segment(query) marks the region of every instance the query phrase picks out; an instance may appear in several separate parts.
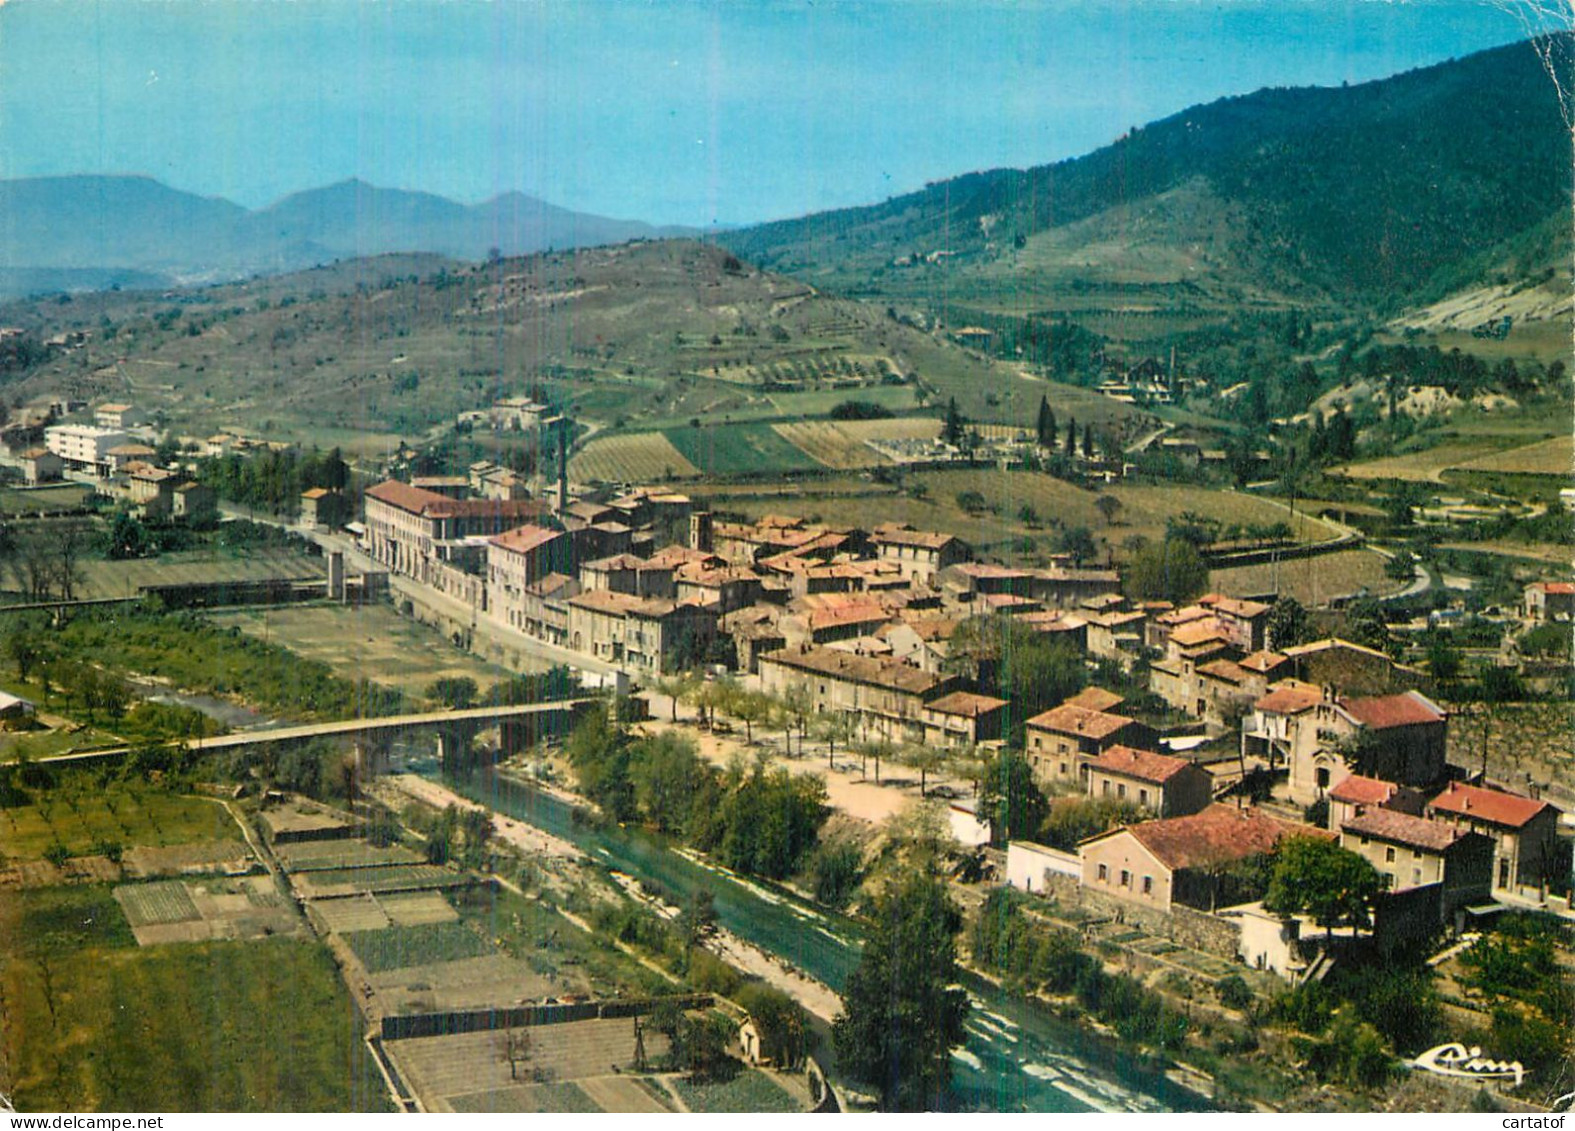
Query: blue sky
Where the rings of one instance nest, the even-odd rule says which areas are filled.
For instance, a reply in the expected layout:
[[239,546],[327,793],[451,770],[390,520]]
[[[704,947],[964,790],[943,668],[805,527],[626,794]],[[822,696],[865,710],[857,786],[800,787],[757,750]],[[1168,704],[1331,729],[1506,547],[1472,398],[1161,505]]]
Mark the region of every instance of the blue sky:
[[0,177],[94,172],[143,173],[180,188],[260,206],[290,192],[356,176],[381,185],[425,190],[472,202],[515,188],[577,210],[670,223],[748,222],[879,200],[967,170],[1039,164],[1093,150],[1135,126],[1201,102],[1266,86],[1357,83],[1525,37],[1518,0],[1056,0],[993,3],[988,0],[734,0],[728,3],[624,0],[11,0],[0,8]]

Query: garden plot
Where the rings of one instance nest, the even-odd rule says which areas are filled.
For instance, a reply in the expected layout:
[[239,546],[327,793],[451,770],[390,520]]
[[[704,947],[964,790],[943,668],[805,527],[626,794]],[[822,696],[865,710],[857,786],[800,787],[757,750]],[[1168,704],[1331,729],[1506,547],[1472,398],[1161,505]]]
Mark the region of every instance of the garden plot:
[[275,853],[287,870],[293,872],[340,869],[393,864],[414,864],[421,858],[409,849],[396,845],[381,847],[359,840],[325,840],[317,841],[288,842],[275,846]]
[[343,937],[368,972],[374,974],[389,970],[443,963],[497,953],[492,943],[467,926],[455,923],[435,923],[416,927],[391,927],[380,930],[353,932]]
[[446,1105],[458,1113],[565,1113],[582,1114],[599,1113],[603,1111],[576,1083],[522,1085],[496,1090],[446,1097]]
[[[503,1104],[513,1099],[523,1080],[512,1080],[510,1066],[503,1054],[504,1032],[493,1031],[387,1041],[384,1048],[422,1093],[434,1098],[465,1097],[465,1110],[510,1110]],[[518,1066],[520,1076],[531,1075],[535,1081],[557,1083],[604,1078],[625,1079],[634,1066],[635,1039],[633,1018],[590,1020],[529,1027],[530,1061]],[[644,1038],[647,1062],[658,1063],[668,1055],[668,1038],[646,1027]],[[654,1094],[647,1092],[644,1099],[654,1104]],[[642,1106],[639,1110],[660,1110]]]
[[396,926],[420,926],[458,921],[459,914],[440,892],[415,892],[386,895],[376,898],[380,908]]
[[341,934],[352,932],[381,930],[391,925],[391,921],[373,896],[368,893],[345,897],[315,900],[309,904],[310,911],[326,932]]
[[477,957],[412,965],[369,974],[367,979],[377,997],[380,1009],[387,1015],[508,1006],[531,1003],[584,991],[583,981],[536,973],[528,963],[499,954],[489,954]]
[[266,875],[243,878],[200,881],[170,881],[121,885],[113,893],[126,915],[139,946],[213,939],[246,939],[300,933],[300,921]]
[[331,869],[294,873],[291,880],[305,897],[317,899],[368,892],[392,892],[467,886],[474,881],[468,876],[434,865],[391,865],[368,867]]
[[242,840],[219,840],[161,847],[139,846],[126,851],[123,858],[128,876],[149,877],[178,874],[220,872],[231,875],[243,875],[252,870],[256,862],[251,850]]

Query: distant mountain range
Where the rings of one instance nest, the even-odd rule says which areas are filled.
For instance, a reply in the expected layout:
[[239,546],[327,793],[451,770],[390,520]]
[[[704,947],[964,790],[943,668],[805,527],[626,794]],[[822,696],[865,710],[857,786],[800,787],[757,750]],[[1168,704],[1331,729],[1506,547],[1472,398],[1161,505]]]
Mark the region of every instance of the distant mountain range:
[[1237,309],[1256,300],[1379,308],[1402,304],[1439,285],[1459,267],[1561,215],[1567,225],[1572,189],[1570,136],[1549,64],[1566,90],[1573,72],[1570,34],[1534,43],[1524,42],[1356,86],[1265,90],[1198,106],[1133,131],[1111,145],[1079,158],[1025,170],[1003,169],[963,175],[878,204],[730,231],[717,238],[741,258],[866,297],[907,298],[932,306],[1027,312],[1132,306]]
[[147,177],[86,175],[0,181],[0,292],[13,294],[101,285],[216,281],[250,274],[290,271],[333,260],[415,250],[478,261],[495,249],[505,255],[690,234],[694,231],[574,212],[519,193],[508,193],[478,205],[465,205],[431,194],[381,188],[355,180],[293,194],[262,210],[250,211],[230,201],[180,192]]

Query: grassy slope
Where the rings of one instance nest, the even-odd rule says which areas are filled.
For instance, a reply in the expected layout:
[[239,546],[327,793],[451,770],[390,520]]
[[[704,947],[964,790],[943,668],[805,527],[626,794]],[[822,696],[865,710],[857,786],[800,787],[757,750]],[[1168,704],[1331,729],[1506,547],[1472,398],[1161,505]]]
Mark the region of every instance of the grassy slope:
[[125,847],[139,846],[158,847],[191,842],[239,839],[240,832],[222,806],[213,801],[177,795],[141,782],[114,782],[100,786],[82,775],[66,774],[59,788],[35,792],[30,805],[0,809],[0,828],[6,857],[14,861],[40,859],[51,844],[64,844],[74,856],[88,855],[100,841],[114,841]]

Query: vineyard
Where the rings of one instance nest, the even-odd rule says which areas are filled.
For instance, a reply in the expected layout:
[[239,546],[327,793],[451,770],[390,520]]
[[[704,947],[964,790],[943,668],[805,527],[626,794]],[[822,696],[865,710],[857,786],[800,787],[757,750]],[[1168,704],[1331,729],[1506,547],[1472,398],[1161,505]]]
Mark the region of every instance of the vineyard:
[[783,357],[769,362],[722,365],[716,367],[711,375],[718,379],[741,384],[810,388],[827,386],[850,387],[880,383],[896,379],[899,373],[890,358],[884,356],[853,354],[837,351],[818,351],[800,356]]
[[570,476],[580,482],[653,483],[670,478],[687,478],[699,475],[699,471],[662,432],[648,432],[595,438],[570,459]]

